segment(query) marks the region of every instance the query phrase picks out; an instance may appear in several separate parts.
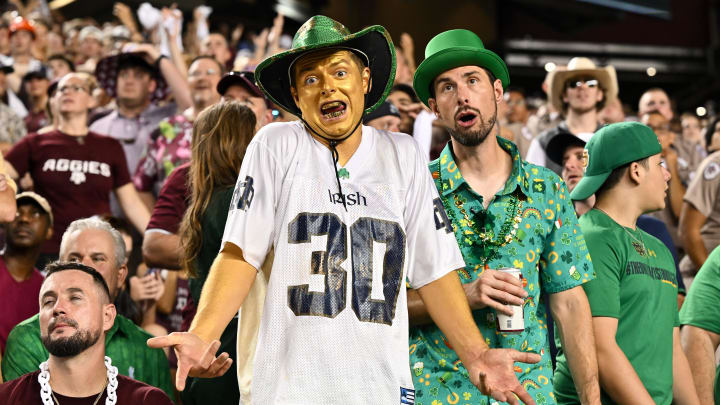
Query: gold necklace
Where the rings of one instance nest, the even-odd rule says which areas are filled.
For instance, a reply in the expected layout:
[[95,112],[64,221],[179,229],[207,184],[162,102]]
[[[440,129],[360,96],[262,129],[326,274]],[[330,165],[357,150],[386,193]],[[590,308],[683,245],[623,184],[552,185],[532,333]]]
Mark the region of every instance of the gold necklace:
[[644,244],[644,240],[642,240],[642,234],[640,234],[640,240],[637,239],[627,228],[623,227],[622,227],[625,231],[633,240],[631,243],[639,255],[643,257],[648,253]]
[[[106,378],[105,384],[93,403],[93,405],[97,405],[98,402],[102,396],[102,395],[107,387],[108,383],[108,379]],[[54,391],[51,391],[51,394],[54,401],[56,405],[60,405],[59,402],[54,393]]]
[[645,257],[647,253],[647,250],[645,246],[644,241],[642,238],[642,234],[640,234],[640,241],[624,226],[618,223],[606,212],[598,207],[593,207],[602,212],[611,219],[623,229],[633,240],[631,243],[633,247],[636,251],[641,257]]

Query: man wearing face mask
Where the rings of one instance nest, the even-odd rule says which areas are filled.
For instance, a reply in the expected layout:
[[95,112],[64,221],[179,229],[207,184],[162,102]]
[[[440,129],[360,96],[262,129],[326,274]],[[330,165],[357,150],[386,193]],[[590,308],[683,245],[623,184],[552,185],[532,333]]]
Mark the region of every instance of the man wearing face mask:
[[513,362],[535,363],[540,357],[512,350],[489,350],[475,325],[455,270],[464,265],[445,213],[425,165],[425,160],[413,138],[361,125],[362,117],[379,106],[389,91],[395,71],[394,50],[386,29],[374,25],[352,35],[339,21],[315,15],[297,31],[290,50],[268,58],[256,68],[258,85],[279,106],[302,118],[296,122],[270,124],[260,130],[246,150],[223,236],[223,247],[212,266],[199,303],[198,312],[190,331],[152,339],[147,343],[153,347],[174,347],[179,359],[176,385],[183,390],[186,374],[215,377],[224,360],[215,356],[210,343],[216,339],[242,304],[259,268],[272,246],[275,256],[260,326],[252,386],[252,403],[414,403],[415,394],[408,364],[408,323],[405,280],[417,288],[429,311],[470,372],[470,380],[482,390],[517,405],[516,394],[527,403],[533,404],[513,373]]

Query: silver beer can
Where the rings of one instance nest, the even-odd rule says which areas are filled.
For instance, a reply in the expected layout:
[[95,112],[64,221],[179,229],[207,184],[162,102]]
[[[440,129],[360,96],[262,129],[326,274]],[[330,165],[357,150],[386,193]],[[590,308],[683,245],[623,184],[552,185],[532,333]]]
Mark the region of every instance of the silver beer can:
[[[525,328],[524,321],[524,312],[523,305],[509,305],[513,310],[513,315],[511,316],[505,314],[498,311],[496,311],[497,327],[498,331],[502,333],[519,333],[523,332]],[[521,270],[514,268],[501,268],[496,270],[498,270],[509,274],[517,278],[522,282],[523,278]]]

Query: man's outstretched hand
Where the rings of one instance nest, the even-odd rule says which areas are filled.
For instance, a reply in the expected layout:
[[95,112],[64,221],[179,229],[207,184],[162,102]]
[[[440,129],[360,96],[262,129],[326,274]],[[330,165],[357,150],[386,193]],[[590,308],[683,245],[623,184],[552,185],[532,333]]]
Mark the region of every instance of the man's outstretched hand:
[[166,336],[152,338],[147,341],[147,345],[152,348],[168,348],[172,347],[175,351],[178,360],[177,367],[176,379],[175,383],[178,390],[183,391],[185,387],[187,376],[206,378],[212,378],[221,376],[229,369],[232,364],[232,359],[229,358],[229,354],[225,352],[216,357],[215,355],[220,345],[220,341],[215,340],[208,344],[195,334],[187,332],[174,332]]
[[471,381],[483,394],[493,397],[497,401],[506,402],[512,405],[520,405],[518,398],[526,405],[535,405],[534,400],[521,385],[514,371],[514,362],[533,364],[541,361],[541,356],[534,353],[522,352],[512,349],[490,349],[483,352],[468,363],[464,363],[469,373]]

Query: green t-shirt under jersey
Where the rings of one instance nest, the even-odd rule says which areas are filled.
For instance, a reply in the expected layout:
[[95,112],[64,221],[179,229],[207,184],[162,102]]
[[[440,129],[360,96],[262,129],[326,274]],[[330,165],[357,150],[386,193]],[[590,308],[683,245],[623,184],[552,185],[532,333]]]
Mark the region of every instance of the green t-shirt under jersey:
[[[679,325],[677,305],[677,283],[672,255],[661,241],[639,229],[635,230],[622,227],[601,211],[594,209],[582,216],[579,220],[597,276],[595,280],[583,284],[594,317],[610,317],[618,319],[616,341],[657,405],[669,405],[672,401],[672,384],[673,328]],[[556,371],[554,377],[555,394],[558,404],[580,404],[565,356],[560,348],[558,354]],[[646,251],[645,255],[640,255],[632,243],[638,241],[644,244]],[[603,390],[602,404],[616,404]]]
[[[682,325],[691,325],[720,335],[720,319],[717,312],[720,305],[720,248],[714,249],[697,274],[693,282],[680,312],[680,321]],[[714,389],[715,404],[720,404],[720,384],[717,383],[720,379],[720,368],[717,368]]]

